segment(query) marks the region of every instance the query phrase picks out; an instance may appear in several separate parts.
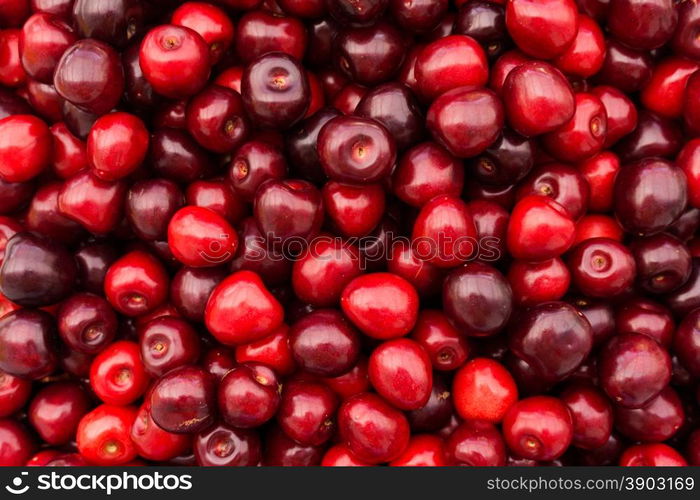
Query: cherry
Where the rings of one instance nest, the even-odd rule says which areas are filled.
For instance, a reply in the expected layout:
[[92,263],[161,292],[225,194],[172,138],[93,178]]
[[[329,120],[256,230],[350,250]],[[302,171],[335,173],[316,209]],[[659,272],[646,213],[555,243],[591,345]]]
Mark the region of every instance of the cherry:
[[575,111],[573,117],[567,122],[543,137],[543,143],[548,152],[562,161],[577,162],[588,158],[602,149],[606,138],[607,128],[607,116],[604,105],[598,97],[590,93],[578,92],[575,97]]
[[77,270],[73,257],[63,245],[44,237],[37,236],[32,233],[20,232],[10,238],[5,249],[5,253],[0,270],[0,292],[9,300],[19,305],[29,307],[38,307],[52,305],[67,297],[75,285]]
[[126,198],[125,207],[126,216],[132,230],[143,240],[161,240],[165,238],[167,233],[168,221],[184,202],[183,194],[179,187],[172,181],[165,179],[149,179],[135,182],[130,188]]
[[217,390],[218,405],[221,416],[225,423],[238,428],[251,428],[258,427],[272,418],[277,412],[280,402],[280,385],[274,372],[269,368],[263,365],[255,363],[247,363],[234,368],[227,373],[222,379]]
[[572,441],[574,429],[572,415],[566,405],[559,399],[548,396],[535,396],[520,400],[511,406],[503,419],[503,436],[508,447],[518,456],[539,461],[556,459],[562,455]]
[[219,265],[231,259],[235,254],[238,242],[238,236],[232,226],[219,214],[208,208],[190,206],[178,210],[172,217],[168,225],[168,245],[174,256],[185,265],[192,267],[211,267]]
[[128,113],[120,112],[114,112],[99,118],[94,124],[89,134],[87,144],[87,154],[89,163],[97,177],[106,181],[114,181],[127,176],[139,167],[145,158],[148,147],[149,137],[148,132],[143,122],[137,117]]
[[365,236],[373,230],[381,220],[385,207],[385,195],[384,188],[379,184],[372,184],[366,185],[341,183],[334,181],[329,181],[324,185],[322,192],[325,209],[335,228],[345,236],[354,237]]
[[470,36],[455,34],[432,42],[420,51],[415,64],[415,75],[418,92],[427,99],[432,100],[450,90],[465,86],[484,86],[488,79],[488,67],[485,53],[479,43]]
[[130,406],[115,406],[103,404],[83,416],[79,423],[76,436],[77,446],[80,453],[87,461],[99,465],[107,466],[121,465],[134,459],[137,455],[137,451],[130,437],[130,432],[137,415],[137,409]]
[[506,462],[506,449],[503,438],[495,426],[489,422],[476,420],[462,422],[447,439],[444,446],[447,463],[451,465],[470,466],[504,466]]
[[583,294],[593,297],[611,297],[625,292],[633,283],[636,273],[636,267],[633,255],[627,248],[617,241],[606,238],[594,238],[588,239],[576,246],[569,256],[568,263],[574,284]]
[[673,157],[680,151],[682,144],[682,135],[681,130],[677,123],[670,119],[653,114],[645,110],[640,110],[638,114],[637,126],[632,133],[618,143],[616,151],[624,163],[640,160],[653,156],[666,157]]
[[469,35],[476,40],[484,47],[489,59],[492,60],[499,56],[510,44],[507,35],[505,20],[505,8],[501,5],[494,3],[479,0],[461,5],[457,14],[453,30],[455,34]]
[[127,189],[123,182],[110,182],[101,180],[89,171],[85,171],[74,176],[64,183],[58,198],[58,208],[60,213],[77,222],[90,232],[97,234],[106,234],[113,230],[120,221]]
[[61,122],[53,125],[50,128],[53,139],[53,168],[58,176],[65,179],[69,178],[87,168],[86,144],[70,132],[65,123]]
[[342,441],[350,450],[352,454],[361,460],[373,464],[392,461],[399,457],[408,446],[409,436],[409,425],[404,415],[389,405],[380,397],[370,393],[361,393],[343,402],[338,413],[338,427]]
[[471,349],[466,339],[452,325],[446,315],[437,310],[424,310],[419,313],[411,338],[423,347],[431,362],[433,369],[443,371],[451,371],[463,365],[467,359]]
[[388,271],[403,278],[413,285],[421,298],[432,296],[440,292],[442,279],[445,273],[445,269],[436,266],[426,261],[421,259],[417,256],[413,245],[408,241],[397,239],[389,250],[390,254],[387,264]]
[[117,0],[97,5],[86,0],[76,0],[73,6],[73,16],[79,32],[85,38],[95,38],[121,48],[133,37],[138,35],[142,32],[146,10],[140,2],[133,0]]
[[258,58],[247,67],[242,76],[241,85],[241,92],[246,110],[251,119],[259,125],[274,128],[288,128],[304,117],[310,101],[310,91],[307,78],[298,62],[292,57],[286,54],[278,53],[269,53]]
[[435,467],[448,465],[445,458],[445,452],[442,439],[436,436],[426,434],[424,435],[414,435],[410,440],[404,452],[397,458],[390,462],[389,466],[408,467],[424,467],[433,466]]
[[473,220],[466,204],[461,199],[442,195],[434,198],[422,207],[414,223],[412,235],[414,251],[419,258],[439,267],[454,267],[473,256],[475,251],[477,233]]
[[103,243],[93,243],[85,246],[75,253],[75,258],[78,268],[78,280],[84,289],[92,293],[97,294],[103,293],[104,287],[104,279],[107,272],[112,263],[118,259],[118,251],[113,247]]
[[243,143],[249,134],[251,125],[245,113],[243,100],[238,92],[216,85],[212,85],[195,95],[189,102],[186,109],[186,126],[193,138],[204,148],[219,153],[231,152]]
[[276,148],[261,141],[248,141],[238,148],[232,158],[228,175],[228,179],[236,193],[248,201],[253,200],[258,187],[268,179],[282,179],[287,174],[287,165],[284,155]]
[[669,354],[654,340],[648,336],[636,333],[628,333],[615,336],[606,343],[601,352],[598,364],[601,385],[609,397],[614,400],[616,404],[629,408],[639,408],[644,406],[660,393],[670,380],[671,374],[671,362]]
[[291,438],[302,445],[320,446],[331,438],[335,430],[334,415],[338,405],[337,397],[331,389],[321,384],[299,381],[286,384],[282,392],[279,410],[277,419],[281,429]]
[[45,169],[51,161],[53,144],[51,133],[46,124],[40,119],[31,115],[18,114],[6,117],[0,120],[0,178],[6,183],[25,182],[35,177]]
[[307,251],[293,264],[292,277],[292,284],[295,293],[301,300],[318,307],[328,307],[338,304],[342,291],[349,282],[361,273],[359,255],[356,246],[343,244],[332,238],[318,237],[312,242]]
[[90,384],[96,395],[104,402],[111,405],[125,406],[132,403],[146,391],[149,383],[149,377],[141,360],[139,347],[137,343],[128,341],[119,341],[109,345],[93,359],[90,369]]
[[214,377],[218,383],[226,373],[236,366],[236,360],[234,351],[225,347],[213,347],[206,352],[202,358],[202,364],[206,371]]
[[578,22],[578,30],[576,36],[573,41],[563,53],[556,57],[554,61],[556,66],[564,73],[584,78],[588,78],[596,74],[602,68],[605,57],[605,41],[603,32],[597,22],[589,16],[583,15],[579,15]]
[[324,216],[322,195],[317,188],[307,181],[293,179],[281,180],[271,179],[262,184],[256,192],[253,208],[255,219],[260,230],[269,247],[278,248],[282,247],[289,252],[298,252],[299,243],[303,246],[319,232]]
[[620,41],[633,48],[647,50],[659,47],[671,38],[678,19],[678,15],[671,0],[658,0],[646,2],[642,2],[631,0],[611,0],[608,15],[608,27],[613,36]]
[[285,151],[291,164],[302,178],[315,183],[321,183],[325,181],[326,177],[320,162],[317,146],[318,135],[325,124],[333,118],[340,114],[335,108],[323,108],[299,123],[285,135]]
[[217,340],[226,345],[237,345],[258,340],[271,333],[282,324],[284,312],[281,305],[265,287],[259,275],[250,271],[239,271],[230,275],[216,286],[209,297],[205,311],[205,323],[208,329]]
[[466,158],[480,154],[495,142],[503,128],[504,118],[504,110],[501,102],[493,91],[486,89],[470,87],[458,87],[443,94],[433,101],[428,111],[426,124],[434,139],[457,157]]
[[165,431],[185,434],[197,432],[207,428],[214,422],[216,407],[215,383],[214,377],[202,369],[194,366],[181,366],[170,371],[157,381],[150,392],[149,397],[151,416],[156,424]]
[[320,464],[323,454],[323,448],[314,446],[304,446],[299,444],[290,438],[276,425],[267,434],[265,442],[264,458],[263,465],[268,466],[285,466],[289,467],[316,466]]
[[141,43],[139,59],[144,76],[153,87],[156,92],[172,99],[184,98],[195,94],[203,88],[209,76],[210,64],[209,47],[203,38],[196,32],[187,27],[171,25],[161,25],[149,31]]
[[687,194],[687,184],[685,176],[681,169],[667,161],[660,159],[646,159],[629,164],[622,168],[616,178],[614,196],[614,206],[615,214],[625,230],[639,234],[648,235],[662,231],[672,223],[682,212],[686,206]]
[[444,281],[442,295],[444,312],[460,331],[464,335],[479,337],[495,335],[504,328],[510,318],[512,310],[512,291],[505,277],[495,268],[486,264],[475,262],[471,262],[451,272]]
[[323,382],[330,387],[344,400],[361,393],[368,391],[370,387],[368,376],[368,362],[366,358],[360,358],[358,362],[348,371],[341,375],[336,377],[323,378]]
[[297,60],[301,60],[307,48],[308,35],[303,23],[295,18],[282,15],[278,15],[262,10],[254,10],[246,13],[239,19],[235,36],[235,45],[236,51],[242,62],[247,64],[268,53],[279,52],[289,55]]
[[432,375],[430,359],[424,349],[415,341],[403,338],[388,341],[375,348],[369,359],[369,378],[371,383],[380,395],[395,407],[405,410],[415,410],[425,405],[429,399],[432,385]]
[[[572,88],[564,76],[557,69],[546,63],[534,61],[521,64],[512,69],[506,77],[502,92],[503,104],[508,122],[515,131],[527,137],[538,135],[553,131],[568,122],[574,115],[576,107],[575,98]],[[533,3],[529,0],[518,0],[508,4],[521,3]]]
[[63,342],[72,349],[88,354],[96,354],[105,349],[114,339],[117,333],[118,321],[116,314],[107,301],[101,297],[88,293],[78,293],[63,301],[56,316],[59,334]]
[[[593,336],[590,325],[584,316],[572,306],[563,302],[550,302],[539,304],[522,312],[514,322],[510,330],[509,347],[514,354],[524,360],[542,378],[553,381],[562,379],[574,372],[587,357],[592,348]],[[556,345],[557,349],[552,349],[551,345]]]
[[188,2],[179,6],[173,13],[171,20],[172,24],[189,28],[198,33],[209,46],[210,57],[212,64],[216,64],[223,56],[233,43],[234,27],[232,22],[223,10],[211,4],[200,2]]
[[28,417],[29,421],[42,440],[53,446],[66,444],[73,439],[81,419],[90,409],[92,405],[87,393],[77,383],[69,382],[56,382],[42,388],[33,398],[29,407]]
[[417,319],[419,302],[418,294],[413,286],[406,280],[396,275],[388,273],[371,273],[354,278],[343,290],[341,298],[341,308],[350,321],[363,332],[370,337],[384,340],[404,336],[413,328]]
[[285,325],[283,325],[273,333],[263,339],[236,347],[235,354],[235,359],[237,363],[253,362],[257,362],[268,366],[281,375],[289,375],[295,370],[296,366],[291,348],[289,344],[289,328]]
[[187,319],[195,321],[202,321],[204,317],[204,313],[207,301],[212,291],[218,283],[226,277],[226,273],[223,269],[218,267],[210,268],[194,268],[182,267],[172,279],[170,289],[170,299],[181,315]]
[[570,215],[572,219],[577,220],[585,213],[590,190],[583,175],[575,168],[565,164],[551,163],[535,167],[523,181],[516,192],[516,201],[530,194],[548,196],[561,205]]
[[372,26],[344,29],[339,32],[333,42],[334,55],[338,68],[353,81],[362,85],[375,85],[389,79],[398,71],[403,59],[403,36],[394,26],[388,23],[380,22]]
[[497,423],[503,419],[508,410],[516,401],[518,397],[518,391],[515,381],[507,369],[496,361],[486,358],[474,358],[458,370],[455,375],[452,389],[455,407],[459,416],[467,420],[482,420]]
[[504,185],[516,183],[525,177],[532,168],[534,163],[533,148],[531,141],[508,129],[504,129],[502,135],[482,153],[470,162],[471,169],[475,177],[483,183],[491,185]]
[[203,466],[257,466],[262,457],[261,441],[256,432],[233,428],[223,424],[219,424],[196,435],[193,446],[197,464]]
[[645,299],[632,299],[622,304],[617,310],[615,316],[615,325],[618,333],[640,333],[648,336],[654,339],[662,346],[667,347],[671,344],[676,328],[671,313],[667,308],[653,301]]
[[0,439],[2,439],[3,445],[0,449],[0,466],[13,466],[17,467],[22,466],[30,459],[36,448],[36,444],[33,437],[22,424],[12,419],[0,419]]
[[613,410],[612,406],[603,394],[595,388],[585,385],[569,385],[561,395],[561,399],[568,407],[573,419],[573,435],[572,444],[579,448],[587,450],[594,450],[605,445],[611,437],[613,422]]
[[358,333],[346,320],[340,312],[329,309],[320,309],[310,313],[292,325],[289,334],[289,347],[296,363],[307,372],[316,375],[334,377],[347,373],[358,361],[360,352],[360,338]]
[[128,316],[138,316],[151,312],[164,303],[167,297],[169,279],[163,266],[153,255],[140,250],[135,250],[121,257],[110,266],[106,274],[104,284],[105,295],[112,306],[119,312]]
[[679,287],[689,278],[691,270],[691,256],[686,247],[677,239],[670,235],[663,233],[635,240],[630,246],[637,265],[638,280],[643,289],[651,293],[667,293]]
[[0,418],[8,417],[23,408],[29,399],[31,394],[32,386],[31,382],[25,379],[14,376],[0,370]]
[[421,207],[438,195],[457,196],[461,194],[464,182],[464,170],[460,161],[455,158],[446,150],[434,142],[425,142],[414,146],[405,152],[401,157],[391,177],[393,193],[404,202],[415,207]]
[[115,107],[121,98],[124,88],[124,73],[118,53],[109,45],[94,39],[84,39],[78,41],[65,50],[54,72],[53,83],[59,95],[83,111],[96,115],[101,115],[107,113]]
[[643,466],[647,467],[652,466],[688,466],[687,462],[681,455],[668,445],[662,444],[641,444],[628,447],[622,454],[619,461],[619,466]]
[[371,24],[388,8],[389,0],[362,0],[359,2],[352,2],[348,0],[326,0],[326,6],[328,11],[333,18],[341,24],[346,23],[355,26],[361,26]]
[[[248,217],[241,222],[236,231],[240,235],[241,243],[237,254],[231,262],[230,271],[248,270],[256,272],[267,285],[273,286],[282,284],[289,279],[292,269],[292,263],[286,259],[282,252],[283,248],[277,248],[272,245],[267,245],[266,238],[261,232],[254,217]],[[298,240],[292,239],[287,242],[287,247],[296,250],[293,243],[303,247]]]
[[574,234],[574,224],[570,217],[562,206],[545,196],[529,195],[520,200],[514,208],[510,218],[507,233],[507,239],[508,249],[514,257],[529,260],[545,260],[560,255],[568,249],[573,242]]
[[506,25],[508,32],[520,49],[529,55],[544,59],[549,59],[564,53],[577,36],[579,21],[576,4],[573,0],[549,0],[545,1],[521,0],[513,0],[506,3]]
[[675,435],[685,420],[685,414],[681,400],[675,391],[668,386],[643,407],[638,409],[619,407],[615,407],[615,424],[620,433],[634,441],[655,442],[665,441]]
[[190,448],[191,438],[189,435],[181,434],[177,434],[163,430],[153,421],[149,410],[148,403],[144,403],[139,409],[135,419],[130,430],[130,437],[133,444],[137,451],[138,455],[148,460],[159,461],[163,461],[170,460],[184,453]]
[[68,47],[77,41],[78,37],[71,26],[63,19],[47,13],[38,13],[31,16],[23,25],[19,39],[19,56],[21,60],[22,67],[29,77],[40,82],[48,84],[53,83],[54,71],[61,57]]
[[530,306],[540,303],[561,299],[566,293],[569,287],[571,274],[561,259],[554,258],[546,261],[538,262],[513,261],[507,275],[516,302],[523,305]]
[[607,119],[607,134],[605,139],[604,146],[608,147],[635,129],[637,122],[637,111],[632,101],[622,92],[616,88],[611,86],[601,85],[591,89],[591,93],[597,96],[600,100],[605,108]]
[[386,178],[390,173],[396,158],[396,146],[393,138],[385,127],[378,122],[365,118],[342,116],[338,116],[327,122],[319,132],[317,144],[319,159],[326,174],[333,179],[341,182],[358,183],[372,183]]
[[161,317],[149,321],[139,332],[140,352],[145,371],[152,376],[161,376],[174,368],[189,364],[193,364],[198,361],[200,350],[200,342],[197,333],[193,327],[183,320],[172,317]]

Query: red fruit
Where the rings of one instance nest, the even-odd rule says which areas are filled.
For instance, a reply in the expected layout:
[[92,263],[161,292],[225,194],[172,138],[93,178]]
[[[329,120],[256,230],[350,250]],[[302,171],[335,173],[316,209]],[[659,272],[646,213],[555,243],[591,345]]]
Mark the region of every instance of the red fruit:
[[15,467],[24,466],[36,449],[36,444],[32,435],[28,432],[24,426],[15,420],[9,419],[0,419],[0,442],[4,444],[0,448],[0,466],[8,467],[13,466]]
[[539,262],[530,262],[517,260],[512,262],[507,275],[513,294],[514,300],[520,304],[526,306],[535,305],[539,303],[558,300],[564,296],[569,289],[570,281],[570,273],[566,266],[560,258],[555,258]]
[[575,224],[561,205],[545,196],[530,195],[521,199],[514,207],[510,217],[507,232],[507,243],[508,249],[512,256],[518,259],[534,261],[543,261],[560,255],[570,248],[574,240],[575,232]]
[[466,203],[459,198],[442,195],[434,198],[422,207],[415,221],[412,234],[413,243],[412,245],[417,257],[439,267],[454,267],[474,256],[478,249],[477,233],[475,225]]
[[410,434],[409,426],[405,416],[400,411],[393,408],[377,395],[363,392],[345,401],[340,408],[338,414],[338,426],[341,439],[353,455],[363,461],[373,464],[389,462],[399,457],[404,451],[408,445]]
[[122,465],[134,459],[137,455],[137,451],[130,437],[130,432],[136,418],[138,409],[128,406],[113,406],[105,404],[97,407],[82,418],[78,427],[76,436],[77,446],[80,453],[86,460],[96,465],[109,466]]
[[27,75],[20,61],[20,52],[19,45],[21,34],[21,30],[11,29],[6,30],[0,30],[0,67],[2,70],[0,77],[0,84],[6,87],[18,87],[25,83]]
[[191,440],[191,436],[186,434],[177,434],[166,431],[160,428],[153,420],[150,414],[148,404],[144,403],[139,409],[130,431],[130,437],[139,456],[151,461],[165,461],[170,460],[187,452],[190,446]]
[[351,452],[347,446],[343,444],[337,444],[328,449],[321,462],[320,466],[340,467],[363,466],[370,466],[371,464],[362,461],[353,456]]
[[377,226],[383,216],[385,207],[385,195],[384,188],[379,184],[348,184],[330,181],[324,185],[322,192],[325,211],[336,229],[345,236],[352,237],[359,237],[367,235]]
[[73,440],[80,420],[91,409],[92,403],[88,395],[78,384],[70,382],[58,382],[46,386],[35,395],[29,407],[28,415],[30,423],[44,441],[52,446],[64,445]]
[[110,345],[95,357],[90,368],[90,385],[97,396],[106,404],[124,406],[132,403],[144,394],[150,381],[140,357],[140,349],[138,343],[127,341],[119,341]]
[[580,15],[577,34],[572,43],[567,47],[565,51],[554,60],[555,64],[563,73],[584,78],[588,78],[597,73],[602,68],[605,58],[606,51],[604,35],[600,27],[595,20],[585,15]]
[[488,66],[485,54],[478,42],[469,36],[461,35],[451,35],[432,42],[422,49],[417,58],[415,65],[415,76],[419,93],[428,100],[432,100],[444,93],[455,88],[465,86],[484,86],[488,80]]
[[151,312],[164,303],[167,298],[169,278],[162,264],[153,256],[145,252],[138,250],[126,254],[112,264],[106,274],[104,288],[106,297],[117,311],[128,316],[139,316]]
[[79,223],[90,232],[97,234],[106,234],[113,230],[121,218],[127,187],[123,182],[108,182],[99,179],[89,171],[84,171],[76,175],[65,182],[60,192],[58,200],[58,206],[61,213]]
[[18,114],[0,119],[0,178],[7,182],[25,182],[35,177],[48,166],[52,159],[53,142],[50,130],[44,122],[35,116]]
[[[522,135],[528,137],[542,134],[553,131],[563,125],[573,117],[576,108],[574,93],[569,83],[559,70],[544,62],[533,61],[524,63],[510,70],[503,86],[502,94],[506,117],[512,128]],[[532,0],[521,0],[530,3]]]
[[149,133],[141,119],[131,114],[122,112],[114,112],[99,118],[93,125],[87,140],[87,153],[89,162],[96,176],[105,181],[114,181],[127,176],[137,169],[143,161],[147,153],[149,141]]
[[577,35],[579,19],[576,3],[572,0],[509,0],[506,5],[506,24],[508,32],[520,49],[529,55],[543,59],[550,59],[563,53],[574,41]]
[[445,455],[443,440],[439,437],[427,434],[421,434],[412,436],[404,452],[397,458],[390,462],[389,466],[412,467],[442,467],[448,465]]
[[561,395],[562,401],[568,406],[573,419],[574,431],[572,443],[576,447],[588,450],[598,449],[607,443],[611,435],[613,423],[613,410],[610,403],[603,393],[593,387],[587,386],[570,386]]
[[32,385],[30,381],[9,374],[0,370],[0,418],[2,418],[10,416],[22,408],[28,400],[31,393]]
[[611,210],[613,202],[614,179],[620,168],[619,158],[614,153],[607,151],[603,151],[589,158],[578,165],[578,169],[583,175],[590,186],[588,202],[588,207],[590,211],[599,212],[606,212]]
[[171,20],[171,24],[189,28],[198,33],[209,46],[209,51],[211,63],[215,64],[220,60],[230,47],[233,41],[234,31],[233,23],[223,10],[209,3],[197,2],[186,2],[178,7],[173,13]]
[[237,271],[218,284],[211,294],[205,310],[205,323],[209,331],[220,342],[226,345],[238,345],[252,342],[261,339],[270,334],[282,324],[284,313],[283,308],[277,300],[266,288],[259,275],[251,271]]
[[65,123],[61,122],[53,125],[50,128],[53,138],[53,168],[57,175],[63,179],[67,179],[82,171],[88,167],[86,148],[86,144],[78,138],[70,131]]
[[470,353],[471,349],[467,340],[450,322],[445,314],[437,310],[422,310],[419,315],[414,329],[410,336],[421,345],[428,355],[431,361],[434,370],[451,371],[463,365]]
[[139,58],[140,64],[145,78],[153,87],[156,92],[172,99],[179,99],[193,95],[203,88],[209,76],[210,70],[209,47],[203,38],[196,32],[186,27],[170,25],[161,25],[148,32],[141,43]]
[[497,428],[491,422],[477,421],[465,421],[459,425],[447,439],[444,446],[447,463],[451,465],[470,466],[504,466],[506,462],[506,448],[502,437]]
[[282,325],[271,334],[259,340],[250,343],[237,346],[235,352],[235,361],[238,363],[255,362],[263,364],[273,369],[277,373],[281,375],[290,375],[294,370],[295,364],[290,346],[288,340],[289,337],[288,332],[289,328],[285,325]]
[[576,224],[576,234],[572,248],[574,248],[584,241],[596,238],[604,238],[622,242],[624,233],[619,223],[612,217],[606,215],[590,214],[582,217]]
[[573,420],[570,412],[565,404],[561,400],[547,396],[533,396],[519,401],[510,407],[503,420],[503,435],[508,446],[517,456],[541,461],[554,460],[563,454],[569,446],[573,437]]
[[334,419],[338,403],[337,397],[333,391],[324,385],[317,383],[299,381],[286,384],[282,392],[277,418],[280,427],[287,435],[301,445],[319,446],[329,440],[335,432],[335,424]]
[[620,466],[666,467],[673,466],[688,466],[687,461],[679,453],[669,446],[665,444],[640,444],[631,446],[624,451],[619,461]]
[[168,227],[168,245],[175,258],[184,264],[191,267],[214,267],[230,260],[235,255],[238,243],[238,236],[233,227],[219,214],[208,208],[189,206],[178,210],[171,218]]
[[404,410],[415,410],[424,406],[429,399],[432,386],[432,371],[429,357],[423,348],[413,340],[403,338],[388,341],[375,348],[372,353],[369,360],[369,380],[377,392],[395,407]]
[[689,79],[693,73],[697,71],[700,66],[694,61],[685,58],[673,57],[662,61],[655,67],[649,80],[640,93],[640,98],[644,107],[657,114],[671,118],[680,118],[683,114],[685,89]]
[[414,287],[406,280],[390,273],[373,273],[360,276],[352,280],[344,289],[341,298],[341,307],[346,316],[361,330],[370,337],[381,339],[389,339],[404,336],[412,329],[417,319],[419,303],[418,295]]
[[518,389],[510,372],[502,365],[496,361],[486,358],[475,358],[459,369],[455,375],[453,382],[452,392],[455,408],[460,417],[467,420],[483,420],[495,423],[500,422],[511,407],[518,399]]

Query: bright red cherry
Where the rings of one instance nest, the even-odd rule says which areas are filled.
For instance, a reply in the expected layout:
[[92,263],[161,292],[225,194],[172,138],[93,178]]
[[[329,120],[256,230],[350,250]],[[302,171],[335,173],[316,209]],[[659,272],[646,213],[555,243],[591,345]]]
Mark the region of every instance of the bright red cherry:
[[561,395],[561,399],[568,407],[573,419],[574,431],[572,444],[579,448],[590,450],[599,448],[607,443],[611,435],[613,423],[613,407],[603,393],[591,386],[580,386],[574,385],[567,388]]
[[42,120],[34,116],[19,114],[0,119],[0,178],[7,182],[25,182],[35,177],[45,169],[51,161],[53,148],[53,141],[50,130]]
[[564,53],[577,36],[579,21],[578,10],[576,4],[573,0],[509,0],[506,5],[506,26],[510,35],[521,50],[531,56],[543,59],[549,59]]
[[238,243],[238,237],[234,228],[219,214],[208,208],[189,206],[181,209],[173,215],[168,226],[168,245],[175,258],[184,264],[191,267],[213,267],[228,261],[235,255]]
[[464,337],[450,322],[447,316],[438,310],[422,310],[419,315],[414,329],[410,337],[421,345],[428,355],[435,370],[451,371],[463,365],[471,351],[470,345]]
[[385,205],[385,194],[383,186],[379,184],[351,184],[329,181],[324,186],[322,190],[325,210],[336,229],[346,236],[351,237],[359,237],[367,235],[378,225],[384,213]]
[[163,430],[154,422],[151,416],[148,403],[144,403],[139,410],[130,431],[130,437],[137,451],[138,455],[148,460],[157,461],[165,461],[170,460],[188,451],[191,441],[191,436],[186,434],[177,434]]
[[512,256],[519,259],[535,261],[547,260],[562,254],[572,245],[575,234],[575,224],[562,206],[546,196],[530,195],[521,199],[514,208],[510,218],[507,233],[507,241],[508,249]]
[[152,254],[137,250],[125,255],[112,264],[106,274],[104,288],[106,297],[117,311],[128,316],[139,316],[152,311],[164,303],[167,298],[169,280],[165,268]]
[[63,445],[71,441],[74,437],[80,420],[91,408],[91,401],[86,391],[76,383],[70,382],[56,382],[41,389],[33,398],[28,411],[30,423],[44,441],[53,446]]
[[178,7],[173,13],[171,20],[171,24],[189,28],[198,33],[209,46],[210,59],[212,64],[216,64],[223,56],[233,43],[234,29],[233,23],[223,10],[211,4],[202,2],[186,2]]
[[83,171],[69,179],[63,184],[58,199],[58,207],[61,214],[77,222],[90,232],[97,234],[106,234],[113,230],[120,221],[123,213],[123,208],[127,187],[122,181],[110,182],[99,179],[91,171]]
[[532,262],[516,260],[511,263],[507,276],[513,291],[514,300],[521,305],[530,306],[545,302],[561,299],[568,291],[571,279],[569,270],[560,258],[556,257],[545,261]]
[[624,451],[620,458],[619,462],[619,466],[665,467],[676,466],[687,466],[688,464],[684,457],[671,447],[665,444],[643,444],[631,446]]
[[208,329],[217,340],[226,345],[239,345],[255,341],[263,338],[274,331],[282,324],[284,313],[282,307],[275,297],[267,290],[259,275],[251,271],[238,271],[225,279],[215,287],[208,300],[205,312],[205,323]]
[[91,463],[106,466],[121,465],[134,459],[137,455],[137,451],[130,437],[131,428],[136,418],[138,410],[134,407],[128,406],[113,406],[104,404],[98,407],[83,417],[78,426],[76,438],[78,450],[83,457]]
[[445,456],[444,444],[442,439],[436,436],[428,434],[420,434],[412,436],[404,452],[397,458],[390,462],[389,466],[410,467],[438,467],[448,465]]
[[134,115],[122,112],[114,112],[99,118],[93,125],[88,137],[87,146],[88,160],[96,177],[106,181],[114,181],[127,176],[139,167],[145,158],[148,149],[149,139],[149,134],[143,122]]
[[110,345],[95,357],[90,368],[90,385],[97,396],[104,402],[111,405],[125,406],[132,403],[144,394],[150,381],[140,357],[140,351],[138,343],[127,341],[118,341]]
[[598,24],[595,20],[585,15],[580,15],[579,19],[577,35],[571,44],[554,61],[555,65],[566,74],[577,76],[584,78],[589,78],[595,74],[602,68],[606,54],[605,47],[605,40],[603,32]]
[[515,381],[509,371],[502,365],[496,361],[488,358],[476,358],[471,360],[457,371],[453,380],[452,393],[456,410],[460,417],[467,420],[482,420],[497,423],[502,420],[510,408],[518,400],[518,391]]
[[419,303],[418,295],[414,287],[406,280],[396,275],[388,273],[373,273],[360,276],[352,280],[344,289],[341,298],[341,307],[346,316],[361,330],[370,337],[381,339],[389,339],[404,336],[412,329],[417,319]]

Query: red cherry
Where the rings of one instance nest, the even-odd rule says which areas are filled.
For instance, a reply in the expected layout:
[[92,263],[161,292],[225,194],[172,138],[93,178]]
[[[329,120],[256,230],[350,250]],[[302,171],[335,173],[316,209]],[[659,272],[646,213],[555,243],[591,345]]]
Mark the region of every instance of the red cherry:
[[136,417],[130,430],[130,437],[139,456],[151,461],[165,461],[170,460],[184,453],[189,449],[191,441],[191,436],[184,434],[177,434],[166,431],[160,428],[152,419],[147,402],[138,411]]
[[474,358],[455,373],[452,390],[455,407],[460,417],[469,420],[483,420],[495,423],[501,422],[509,409],[518,400],[518,389],[510,372],[502,364],[487,358]]
[[113,406],[104,404],[98,407],[83,417],[78,426],[76,438],[78,450],[83,457],[90,462],[98,465],[109,466],[122,465],[134,459],[137,455],[137,451],[130,437],[130,432],[136,418],[138,409],[128,406]]
[[579,18],[576,3],[572,0],[509,0],[506,5],[506,24],[508,32],[520,49],[531,56],[545,59],[549,59],[563,53],[574,41],[578,33]]
[[149,377],[141,360],[139,346],[136,342],[124,341],[119,341],[110,345],[94,358],[90,368],[90,384],[96,395],[104,402],[110,405],[124,406],[132,403],[144,394],[149,384]]
[[175,258],[184,264],[191,267],[214,267],[230,260],[235,255],[238,243],[238,236],[233,227],[219,214],[208,208],[189,206],[178,210],[171,218],[168,227],[168,245]]
[[164,303],[167,298],[169,279],[163,266],[156,258],[145,252],[137,250],[124,255],[110,266],[105,277],[104,289],[106,297],[117,311],[128,316],[138,316],[151,312]]
[[137,169],[143,161],[147,153],[149,141],[149,134],[143,122],[137,117],[131,114],[122,112],[114,112],[99,118],[93,125],[87,140],[87,153],[89,162],[96,176],[105,181],[114,181],[125,177]]
[[48,166],[52,159],[53,142],[50,130],[44,122],[35,116],[18,114],[0,119],[0,178],[7,182],[25,182],[35,177]]

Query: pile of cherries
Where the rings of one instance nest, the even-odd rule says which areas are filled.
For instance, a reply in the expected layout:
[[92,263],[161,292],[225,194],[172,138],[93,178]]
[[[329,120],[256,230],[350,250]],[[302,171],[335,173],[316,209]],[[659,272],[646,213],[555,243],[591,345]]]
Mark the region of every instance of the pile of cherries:
[[685,0],[213,0],[209,3],[168,0],[0,0],[0,465],[518,465],[700,465],[700,3]]

